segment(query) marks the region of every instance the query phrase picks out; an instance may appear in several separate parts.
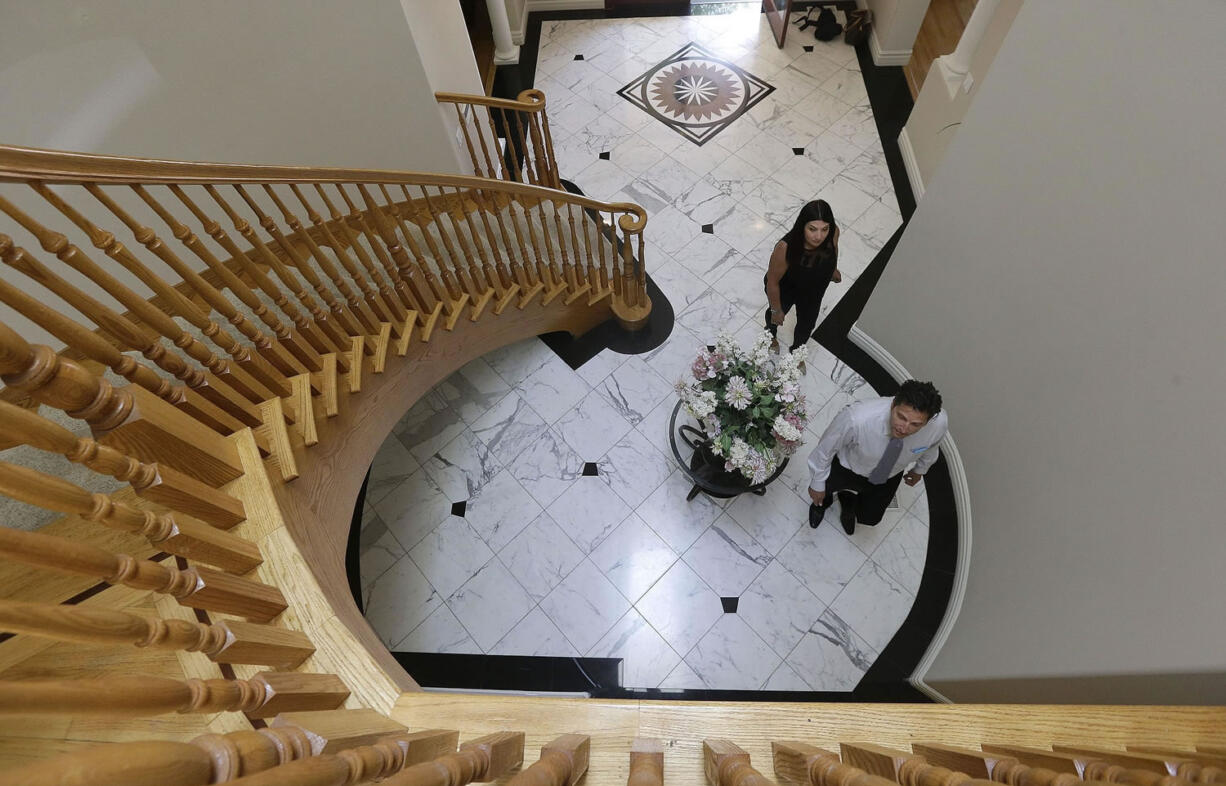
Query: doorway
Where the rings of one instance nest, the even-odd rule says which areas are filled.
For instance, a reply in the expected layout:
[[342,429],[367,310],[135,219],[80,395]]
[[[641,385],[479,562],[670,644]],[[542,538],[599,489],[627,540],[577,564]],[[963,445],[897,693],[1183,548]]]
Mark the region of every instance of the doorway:
[[978,0],[931,0],[912,50],[912,56],[903,70],[913,99],[917,97],[924,80],[934,60],[941,55],[952,53],[956,47],[976,5]]

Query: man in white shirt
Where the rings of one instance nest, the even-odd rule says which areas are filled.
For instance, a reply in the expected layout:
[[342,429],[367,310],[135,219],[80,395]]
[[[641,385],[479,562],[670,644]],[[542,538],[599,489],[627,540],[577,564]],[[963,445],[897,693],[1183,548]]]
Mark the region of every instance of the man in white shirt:
[[[937,444],[948,431],[948,419],[939,393],[931,383],[908,380],[901,385],[897,395],[858,402],[845,407],[828,426],[808,459],[811,478],[809,492],[812,499],[809,514],[810,527],[817,528],[837,491],[840,503],[840,519],[846,533],[853,534],[857,522],[871,526],[879,523],[900,482],[914,487],[939,456]],[[914,462],[914,467],[904,474],[904,470]]]

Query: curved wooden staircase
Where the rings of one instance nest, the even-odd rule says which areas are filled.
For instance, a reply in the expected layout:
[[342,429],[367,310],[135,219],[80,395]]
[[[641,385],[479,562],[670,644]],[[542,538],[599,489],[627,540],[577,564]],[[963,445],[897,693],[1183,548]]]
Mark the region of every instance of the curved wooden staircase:
[[[564,329],[577,336],[612,318],[631,330],[648,318],[642,208],[597,202],[559,190],[542,96],[520,103],[442,96],[456,106],[478,176],[183,163],[0,147],[0,298],[11,315],[0,326],[0,447],[22,446],[22,463],[0,456],[0,493],[62,516],[34,530],[0,529],[0,784],[343,784],[371,782],[442,786],[508,778],[519,786],[588,782],[765,784],[768,756],[777,780],[829,785],[952,784],[971,779],[1066,786],[1074,778],[1159,786],[1222,782],[1226,713],[1215,707],[988,707],[606,701],[426,693],[398,666],[354,606],[343,561],[353,508],[366,469],[394,423],[431,387],[472,359],[520,339]],[[1029,753],[1017,746],[1049,746],[1070,743],[1072,751]],[[1015,746],[1006,754],[975,752],[982,742]]]

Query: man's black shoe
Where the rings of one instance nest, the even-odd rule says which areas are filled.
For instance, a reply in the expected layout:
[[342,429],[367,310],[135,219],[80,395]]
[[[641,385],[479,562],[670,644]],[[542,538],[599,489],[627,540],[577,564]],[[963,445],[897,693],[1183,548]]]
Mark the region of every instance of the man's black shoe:
[[856,519],[854,505],[854,500],[850,494],[841,493],[837,496],[840,503],[840,518],[844,531],[849,535],[854,534],[856,523]]
[[815,529],[819,526],[823,518],[824,510],[820,508],[815,504],[811,503],[809,507],[809,526]]

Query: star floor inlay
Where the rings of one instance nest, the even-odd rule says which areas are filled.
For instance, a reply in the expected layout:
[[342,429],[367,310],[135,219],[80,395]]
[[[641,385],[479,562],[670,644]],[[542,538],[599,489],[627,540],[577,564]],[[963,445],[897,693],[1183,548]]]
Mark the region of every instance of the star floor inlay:
[[758,77],[716,56],[692,41],[619,90],[620,95],[698,146],[702,146],[773,91],[774,87]]

